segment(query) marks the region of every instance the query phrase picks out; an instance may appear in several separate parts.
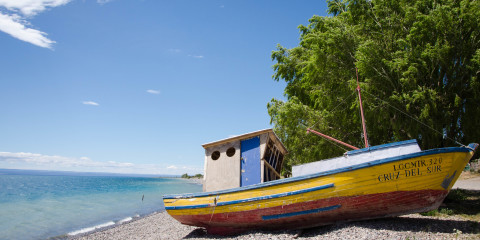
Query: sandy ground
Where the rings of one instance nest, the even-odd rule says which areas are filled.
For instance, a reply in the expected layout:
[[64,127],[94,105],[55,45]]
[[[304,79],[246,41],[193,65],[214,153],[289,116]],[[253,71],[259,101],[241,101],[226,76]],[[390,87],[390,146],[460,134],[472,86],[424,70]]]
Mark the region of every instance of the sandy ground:
[[[203,229],[180,224],[165,212],[160,212],[107,229],[81,236],[69,237],[75,239],[197,239],[480,239],[480,223],[460,216],[435,217],[413,214],[397,217],[355,222],[343,223],[303,230],[295,230],[271,232],[261,231],[253,231],[233,236],[225,237],[208,235]],[[475,190],[480,190],[480,175],[470,177],[461,177],[453,187]]]
[[472,174],[469,172],[464,172],[457,181],[452,188],[455,189],[457,188],[471,190],[479,190],[480,192],[480,174]]

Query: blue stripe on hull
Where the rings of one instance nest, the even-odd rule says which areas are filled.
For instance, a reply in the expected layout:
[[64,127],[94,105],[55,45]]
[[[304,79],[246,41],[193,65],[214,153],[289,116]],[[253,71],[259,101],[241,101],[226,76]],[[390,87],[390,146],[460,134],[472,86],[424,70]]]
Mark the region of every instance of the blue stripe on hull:
[[334,210],[339,208],[342,206],[340,205],[334,205],[328,207],[313,209],[304,211],[294,212],[289,213],[272,215],[262,216],[262,219],[265,220],[271,220],[290,217],[296,216],[309,214],[321,212]]
[[257,201],[270,199],[277,198],[294,195],[306,193],[325,189],[334,187],[334,184],[326,184],[328,185],[324,185],[316,187],[305,189],[289,192],[264,196],[252,198],[238,200],[225,202],[218,203],[217,206],[221,206],[235,204],[239,203]]
[[166,210],[176,210],[189,209],[206,208],[212,206],[208,204],[202,204],[200,205],[191,205],[177,206],[169,207],[165,207]]
[[[329,184],[320,186],[310,188],[294,191],[282,193],[258,197],[245,199],[230,201],[217,203],[216,207],[217,206],[222,206],[242,203],[256,201],[271,199],[300,194],[316,191],[330,188],[334,188],[334,184]],[[193,209],[210,207],[214,205],[204,204],[200,204],[202,205],[189,205],[179,206],[165,207],[166,210]]]

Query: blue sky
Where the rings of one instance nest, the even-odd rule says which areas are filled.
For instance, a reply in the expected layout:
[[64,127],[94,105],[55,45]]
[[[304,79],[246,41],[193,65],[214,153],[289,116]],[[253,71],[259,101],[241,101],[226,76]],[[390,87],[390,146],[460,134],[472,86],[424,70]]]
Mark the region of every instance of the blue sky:
[[202,144],[241,134],[271,127],[266,105],[273,98],[283,99],[284,83],[272,80],[272,66],[271,53],[279,43],[288,48],[299,45],[299,24],[307,24],[312,15],[326,15],[326,3],[322,1],[295,1],[253,0],[231,1],[85,0],[0,0],[0,164],[1,168],[156,174],[202,173],[204,160]]

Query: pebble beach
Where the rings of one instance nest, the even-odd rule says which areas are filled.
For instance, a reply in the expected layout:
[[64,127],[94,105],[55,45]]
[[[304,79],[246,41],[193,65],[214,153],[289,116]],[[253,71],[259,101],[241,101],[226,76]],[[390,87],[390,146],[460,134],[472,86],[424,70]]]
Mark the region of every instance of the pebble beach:
[[225,237],[219,236],[209,235],[201,228],[194,227],[183,225],[176,221],[165,212],[153,214],[143,218],[119,225],[115,227],[74,238],[79,240],[108,239],[204,239],[318,239],[480,239],[480,235],[477,231],[479,223],[470,220],[457,217],[429,217],[416,214],[412,214],[398,217],[355,222],[337,224],[309,229],[299,230],[275,231],[252,231],[237,235]]
[[[413,214],[396,217],[353,222],[349,222],[301,230],[267,231],[257,230],[231,236],[221,236],[209,235],[201,228],[183,225],[178,222],[165,212],[159,212],[109,228],[78,236],[68,237],[72,239],[80,240],[117,239],[195,239],[317,239],[480,239],[480,222],[459,215],[447,216],[423,216],[419,214]],[[465,188],[477,191],[480,187],[480,177],[474,181],[459,181],[459,185],[466,184]]]

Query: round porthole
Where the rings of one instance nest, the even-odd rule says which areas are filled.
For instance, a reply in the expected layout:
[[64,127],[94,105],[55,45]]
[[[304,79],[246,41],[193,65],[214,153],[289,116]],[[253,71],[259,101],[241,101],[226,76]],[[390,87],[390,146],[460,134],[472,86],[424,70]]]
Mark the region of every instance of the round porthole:
[[233,157],[231,156],[235,155],[236,149],[233,147],[229,147],[231,148],[227,149],[226,154],[228,157]]
[[219,159],[220,155],[220,152],[218,151],[214,151],[211,155],[212,160],[216,160]]

